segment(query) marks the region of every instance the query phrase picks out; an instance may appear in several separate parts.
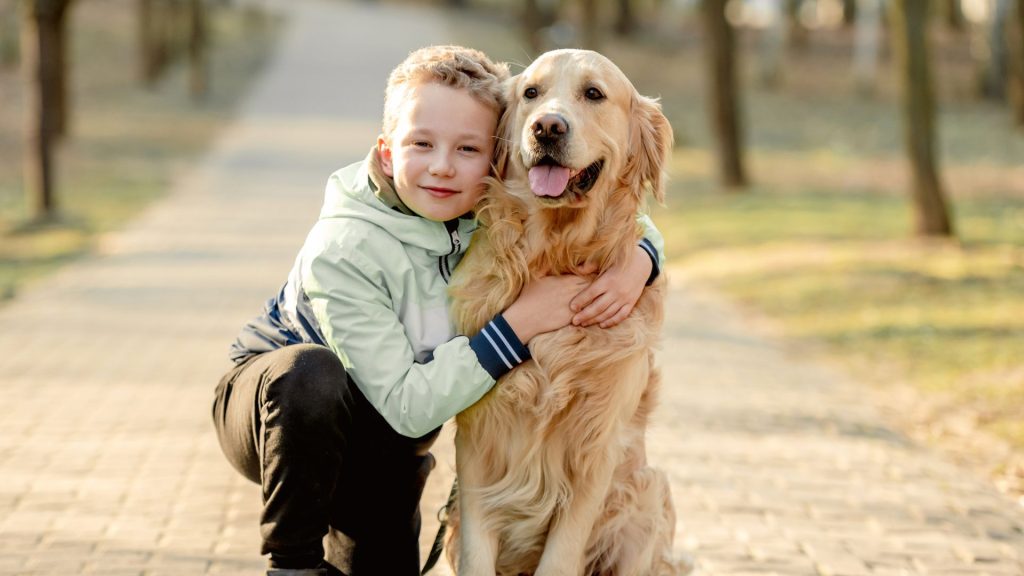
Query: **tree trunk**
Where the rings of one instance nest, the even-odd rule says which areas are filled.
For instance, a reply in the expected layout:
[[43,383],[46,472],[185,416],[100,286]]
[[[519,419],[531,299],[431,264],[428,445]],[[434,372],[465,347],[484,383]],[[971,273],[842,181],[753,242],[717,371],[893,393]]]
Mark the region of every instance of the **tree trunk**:
[[856,89],[861,95],[870,95],[874,93],[876,84],[881,42],[880,42],[882,22],[882,0],[861,0],[861,5],[857,15],[855,34],[853,73]]
[[53,135],[55,140],[62,140],[68,133],[70,124],[69,77],[68,46],[70,42],[68,31],[68,8],[70,4],[69,0],[53,1],[54,11],[52,25],[55,29],[53,37],[55,43],[54,54],[54,72],[52,88],[53,92]]
[[190,24],[189,47],[190,79],[190,94],[194,100],[199,100],[206,96],[208,86],[208,66],[206,49],[207,41],[206,8],[203,0],[190,0]]
[[636,27],[636,16],[633,7],[632,0],[617,0],[618,12],[615,27],[616,33],[621,36],[627,36],[633,33]]
[[981,51],[988,57],[982,61],[979,80],[980,84],[979,90],[983,97],[995,100],[1002,100],[1006,97],[1008,64],[1007,39],[1006,33],[1010,10],[1010,0],[995,0],[992,13],[984,36],[987,50]]
[[1010,83],[1008,93],[1015,125],[1024,129],[1024,0],[1017,0],[1011,44],[1011,66]]
[[707,69],[708,73],[708,101],[711,107],[710,113],[717,149],[721,182],[727,189],[736,190],[747,186],[742,162],[741,127],[737,84],[735,38],[734,33],[725,16],[726,0],[704,0],[703,4]]
[[152,86],[158,77],[160,68],[159,43],[155,25],[155,11],[154,0],[138,0],[137,7],[137,30],[139,46],[138,50],[139,76],[144,86]]
[[56,37],[60,31],[55,21],[56,11],[52,2],[33,0],[22,0],[21,46],[22,68],[25,75],[25,113],[24,134],[26,146],[24,158],[24,171],[25,187],[30,218],[39,221],[51,220],[56,214],[53,150],[55,97],[54,83],[56,75],[58,47]]
[[858,4],[858,0],[843,0],[843,24],[848,27],[855,25],[857,20]]
[[913,172],[912,187],[915,233],[922,236],[953,236],[953,230],[945,196],[939,179],[937,162],[934,151],[935,107],[929,68],[927,37],[928,0],[894,0],[891,4],[895,54],[901,89],[905,145]]
[[959,32],[963,31],[965,18],[964,17],[960,0],[941,0],[940,7],[942,18],[948,29]]
[[176,57],[182,44],[180,31],[187,28],[189,16],[188,7],[183,13],[180,2],[173,0],[139,0],[137,7],[140,66],[140,78],[145,86],[152,88],[163,74],[172,60]]
[[7,68],[12,68],[16,65],[19,58],[17,24],[19,16],[17,11],[18,3],[16,0],[0,0],[0,67]]
[[787,44],[790,50],[803,51],[809,46],[809,33],[806,27],[802,23],[800,19],[800,11],[803,6],[804,0],[781,0],[786,2],[786,12],[789,24],[787,28],[788,35]]

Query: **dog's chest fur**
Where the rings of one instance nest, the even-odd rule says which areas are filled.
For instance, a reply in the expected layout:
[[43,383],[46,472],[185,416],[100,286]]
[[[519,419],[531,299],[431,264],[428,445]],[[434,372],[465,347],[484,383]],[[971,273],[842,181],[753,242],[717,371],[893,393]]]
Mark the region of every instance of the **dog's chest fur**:
[[[542,550],[549,521],[578,485],[586,485],[594,460],[620,461],[628,456],[622,441],[625,430],[648,417],[654,389],[643,385],[650,380],[650,358],[662,321],[662,284],[646,288],[630,317],[611,329],[570,326],[535,337],[529,345],[533,359],[522,364],[500,380],[484,399],[457,416],[459,443],[473,443],[475,456],[480,462],[484,483],[482,498],[497,525],[503,526],[503,554],[507,560],[527,563]],[[478,232],[460,268],[454,291],[453,317],[462,333],[473,333],[513,302],[524,284],[536,273],[569,273],[579,268],[581,255],[608,261],[616,257],[607,250],[632,250],[638,239],[632,228],[609,239],[596,230],[569,239],[575,244],[561,243],[530,229],[533,221],[516,230],[504,230],[502,223]]]

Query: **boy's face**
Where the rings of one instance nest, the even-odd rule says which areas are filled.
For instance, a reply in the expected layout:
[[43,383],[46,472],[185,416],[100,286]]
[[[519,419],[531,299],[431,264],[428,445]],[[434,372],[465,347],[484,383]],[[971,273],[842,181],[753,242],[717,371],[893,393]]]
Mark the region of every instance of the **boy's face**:
[[451,220],[472,210],[483,191],[482,179],[488,175],[492,158],[498,115],[496,111],[471,96],[467,90],[448,87],[437,83],[427,82],[407,87],[395,126],[390,136],[378,138],[378,148],[383,171],[394,180],[397,194],[408,207],[418,214],[433,221]]

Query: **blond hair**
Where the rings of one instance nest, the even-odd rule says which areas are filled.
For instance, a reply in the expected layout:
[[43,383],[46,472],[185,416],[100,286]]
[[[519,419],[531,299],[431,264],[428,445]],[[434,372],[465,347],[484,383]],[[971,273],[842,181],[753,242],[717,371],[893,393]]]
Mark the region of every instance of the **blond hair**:
[[474,49],[450,45],[425,47],[414,51],[390,73],[385,95],[382,131],[385,137],[389,137],[397,122],[397,118],[408,88],[421,83],[433,82],[453,88],[466,89],[472,97],[492,108],[500,114],[506,105],[503,84],[510,76],[508,64],[492,62],[484,53]]

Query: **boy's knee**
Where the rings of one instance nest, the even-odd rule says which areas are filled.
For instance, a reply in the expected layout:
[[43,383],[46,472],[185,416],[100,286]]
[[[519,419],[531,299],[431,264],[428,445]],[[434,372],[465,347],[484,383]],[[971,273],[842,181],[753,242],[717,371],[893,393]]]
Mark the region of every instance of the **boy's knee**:
[[340,411],[347,411],[351,402],[346,371],[337,356],[324,346],[301,344],[290,346],[280,350],[273,369],[264,383],[261,395],[261,405],[272,404],[286,416],[291,413],[300,414],[307,420],[322,416],[326,418],[337,418]]

